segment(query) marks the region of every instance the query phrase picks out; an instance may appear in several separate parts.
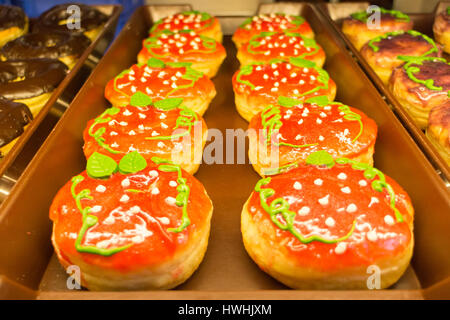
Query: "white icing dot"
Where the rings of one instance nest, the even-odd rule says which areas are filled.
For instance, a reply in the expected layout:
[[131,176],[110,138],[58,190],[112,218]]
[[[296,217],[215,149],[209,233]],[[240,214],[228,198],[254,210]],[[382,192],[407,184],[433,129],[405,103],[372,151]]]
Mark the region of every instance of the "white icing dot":
[[318,202],[322,205],[327,205],[329,202],[329,194],[327,195],[322,198],[318,199]]
[[310,208],[306,206],[303,206],[298,212],[299,215],[304,216],[310,213]]
[[363,187],[366,186],[367,186],[367,182],[364,180],[360,180],[359,183],[359,185]]
[[150,176],[153,177],[157,177],[159,175],[158,171],[154,170],[151,170],[149,173]]
[[374,204],[379,203],[379,199],[376,197],[371,197],[371,201],[368,206],[369,207],[370,207]]
[[177,182],[172,180],[172,181],[169,182],[169,185],[172,187],[176,187],[177,186]]
[[102,206],[98,205],[93,206],[90,210],[90,212],[95,213],[97,213],[101,211],[102,210]]
[[341,190],[343,193],[350,194],[351,193],[351,189],[348,187],[345,187],[341,188]]
[[121,183],[122,187],[129,187],[130,185],[130,180],[128,178],[124,178],[126,179],[123,179]]
[[351,213],[356,212],[357,208],[357,206],[356,205],[352,203],[353,204],[349,204],[346,209],[347,212]]
[[344,173],[339,173],[337,177],[338,179],[343,180],[347,179],[347,175]]
[[167,217],[159,217],[158,219],[162,224],[167,225],[171,222],[170,221]]
[[335,221],[332,217],[328,217],[325,222],[325,224],[329,227],[333,227],[335,225]]
[[164,143],[160,141],[161,142],[158,142],[157,146],[160,148],[162,148],[166,145]]
[[170,196],[165,199],[165,200],[167,204],[171,205],[175,205],[176,201],[177,200],[173,197],[170,197]]
[[316,179],[315,181],[314,179],[314,184],[318,186],[321,186],[323,184],[323,180],[321,179]]
[[106,191],[106,187],[102,185],[99,185],[96,187],[96,191],[102,193]]
[[303,189],[302,188],[302,186],[300,182],[296,181],[294,184],[294,189],[299,190]]
[[154,187],[151,192],[151,194],[156,195],[160,193],[159,189],[156,187]]
[[375,230],[370,230],[372,231],[367,232],[366,236],[369,241],[376,241],[378,238],[377,234]]
[[384,218],[385,223],[388,225],[392,225],[394,224],[394,220],[392,216],[388,215],[387,214]]
[[135,214],[140,212],[141,210],[139,206],[134,206],[130,208],[129,211],[130,213]]
[[339,242],[336,247],[335,249],[335,253],[338,254],[342,254],[346,251],[347,245],[345,242]]
[[121,199],[120,197],[120,202],[126,202],[130,200],[128,199],[130,199],[128,195],[122,195]]

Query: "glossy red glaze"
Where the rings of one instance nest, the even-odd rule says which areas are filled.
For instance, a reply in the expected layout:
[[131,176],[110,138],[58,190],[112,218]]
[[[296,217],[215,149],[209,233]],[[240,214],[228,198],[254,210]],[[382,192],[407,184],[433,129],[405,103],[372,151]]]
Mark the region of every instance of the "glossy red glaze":
[[[203,186],[198,180],[183,171],[182,176],[187,179],[187,184],[190,188],[189,200],[187,209],[191,224],[180,233],[169,232],[168,228],[177,227],[181,224],[182,208],[167,201],[168,197],[176,197],[178,193],[175,187],[168,185],[172,181],[177,181],[177,172],[161,172],[153,162],[149,167],[135,174],[123,175],[118,173],[105,180],[90,178],[86,172],[79,174],[86,178],[75,187],[75,194],[84,189],[89,189],[93,200],[85,199],[80,201],[83,208],[88,207],[101,206],[100,211],[88,213],[98,217],[98,223],[87,230],[81,245],[97,245],[104,240],[108,243],[107,248],[116,248],[124,245],[133,244],[127,249],[108,257],[96,254],[78,252],[75,248],[75,240],[82,225],[82,215],[78,209],[71,193],[71,180],[60,190],[54,199],[50,209],[50,218],[54,223],[54,239],[64,259],[70,263],[71,258],[83,259],[87,263],[103,268],[124,272],[162,263],[169,260],[189,243],[190,238],[199,230],[206,226],[208,216],[212,206]],[[125,178],[130,182],[126,188],[122,184]],[[97,191],[98,186],[103,186],[106,190],[102,192]],[[138,193],[126,191],[130,189],[135,189],[143,192]],[[128,197],[128,201],[120,201],[124,194]],[[157,176],[152,176],[151,171],[158,172]],[[157,188],[159,193],[151,192]]]
[[181,30],[193,30],[200,34],[211,30],[219,23],[217,18],[211,16],[211,18],[202,21],[202,15],[199,11],[199,13],[179,13],[165,17],[161,21],[152,31],[149,35],[155,35],[164,30],[178,31]]
[[[386,181],[392,186],[396,196],[396,206],[404,218],[404,222],[396,222],[394,212],[389,205],[390,197],[386,190],[379,192],[374,190],[371,186],[372,181],[365,178],[362,171],[354,170],[348,165],[336,165],[331,168],[308,165],[297,168],[283,174],[272,177],[271,182],[261,188],[271,188],[275,190],[275,194],[267,199],[267,204],[280,197],[290,202],[290,210],[296,213],[294,226],[305,237],[317,235],[327,239],[334,239],[346,236],[356,220],[356,227],[351,236],[340,244],[346,250],[336,252],[337,244],[328,244],[317,241],[304,244],[288,231],[281,230],[270,220],[270,216],[261,206],[259,193],[253,191],[248,206],[248,210],[263,236],[268,238],[285,248],[285,253],[300,266],[330,272],[344,268],[370,265],[381,259],[390,258],[399,254],[411,243],[413,215],[410,198],[397,183],[386,176]],[[387,224],[385,216],[390,216],[394,222]],[[300,191],[293,187],[296,182],[301,184]],[[375,234],[373,239],[370,235],[370,230]]]

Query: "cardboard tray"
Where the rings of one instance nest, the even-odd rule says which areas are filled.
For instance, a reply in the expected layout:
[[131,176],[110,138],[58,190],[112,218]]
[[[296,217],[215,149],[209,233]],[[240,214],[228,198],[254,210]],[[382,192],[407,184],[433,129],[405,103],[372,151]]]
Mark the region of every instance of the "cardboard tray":
[[81,56],[74,67],[70,71],[65,78],[54,91],[50,98],[42,109],[19,138],[17,142],[10,151],[0,162],[0,202],[4,200],[9,194],[11,188],[37,151],[72,100],[100,59],[113,39],[115,32],[119,16],[122,10],[122,6],[118,5],[99,5],[93,6],[110,17],[97,37],[90,45]]
[[[174,290],[129,292],[92,292],[85,290],[67,290],[67,275],[57,261],[50,242],[51,228],[48,212],[53,196],[70,178],[83,170],[86,163],[82,150],[82,133],[87,121],[101,113],[109,105],[103,96],[106,83],[124,69],[136,62],[136,57],[152,23],[152,14],[168,7],[143,6],[136,11],[89,78],[14,188],[12,193],[0,208],[0,298],[49,299],[403,299],[450,298],[450,256],[448,252],[450,245],[450,200],[440,178],[374,87],[343,46],[328,23],[315,7],[307,4],[279,4],[276,10],[283,11],[288,7],[291,13],[303,15],[310,23],[327,55],[325,67],[337,84],[337,100],[361,109],[376,121],[380,129],[375,149],[375,162],[378,167],[397,180],[411,196],[416,212],[416,244],[412,265],[396,285],[386,290],[348,291],[312,291],[290,290],[260,270],[246,254],[240,232],[240,215],[243,204],[252,191],[259,177],[249,164],[202,164],[196,176],[204,185],[214,204],[211,233],[207,253],[199,268],[189,280]],[[239,66],[230,35],[246,17],[219,17],[225,30],[224,44],[228,55],[214,81],[218,93],[205,115],[208,127],[220,129],[224,134],[227,129],[247,129],[247,123],[240,117],[235,109],[231,78]],[[172,12],[180,11],[180,7],[171,8]],[[225,143],[222,151],[226,155]]]
[[[435,147],[420,128],[415,123],[413,119],[392,94],[388,88],[381,80],[366,61],[341,30],[342,20],[347,17],[352,13],[359,11],[364,10],[368,7],[369,2],[346,2],[341,3],[322,3],[318,4],[319,10],[324,14],[335,30],[345,43],[361,66],[368,75],[387,102],[393,109],[397,116],[428,158],[442,178],[447,187],[450,188],[450,168],[441,156]],[[436,7],[435,12],[426,14],[414,13],[409,15],[414,24],[414,29],[434,38],[432,29],[434,21],[434,17],[436,13],[440,12],[445,8],[450,5],[450,1],[441,1]],[[448,61],[449,56],[445,53],[444,56]]]

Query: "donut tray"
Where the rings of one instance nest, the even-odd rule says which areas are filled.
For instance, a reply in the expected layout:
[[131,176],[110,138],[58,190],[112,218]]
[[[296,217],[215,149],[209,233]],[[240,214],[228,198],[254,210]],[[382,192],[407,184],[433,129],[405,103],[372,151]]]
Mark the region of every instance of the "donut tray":
[[[365,10],[369,4],[368,2],[353,2],[351,3],[322,3],[318,5],[320,11],[324,14],[338,34],[362,68],[373,82],[386,102],[393,110],[408,131],[423,151],[438,173],[442,178],[447,187],[450,188],[450,168],[441,156],[435,147],[420,128],[415,123],[413,119],[392,94],[388,88],[381,80],[341,30],[342,19],[357,11]],[[414,23],[414,29],[434,38],[432,29],[434,21],[435,14],[450,5],[450,1],[441,1],[436,7],[433,13],[423,14],[419,13],[408,14]],[[444,57],[449,61],[449,56],[444,53]]]
[[[259,178],[247,160],[245,164],[202,164],[196,176],[204,185],[214,204],[214,210],[208,250],[200,267],[188,281],[173,290],[161,291],[113,292],[92,292],[85,290],[69,290],[66,285],[68,277],[54,255],[50,239],[52,225],[48,217],[49,206],[55,194],[70,178],[83,170],[86,164],[82,149],[82,133],[87,121],[101,113],[109,105],[104,97],[104,87],[109,80],[136,61],[136,57],[154,19],[185,9],[190,6],[142,6],[135,12],[98,65],[21,177],[10,195],[0,207],[0,298],[45,299],[405,299],[450,298],[450,261],[448,251],[450,244],[450,199],[441,179],[370,81],[347,51],[331,26],[314,6],[306,4],[279,4],[261,5],[260,11],[283,12],[302,15],[308,20],[316,34],[316,38],[327,54],[326,69],[337,84],[337,101],[359,108],[375,120],[379,127],[379,135],[375,148],[375,165],[398,181],[411,196],[416,212],[415,228],[416,246],[411,266],[397,284],[387,290],[345,291],[312,291],[290,290],[261,271],[245,252],[240,231],[240,216],[242,207]],[[238,114],[235,108],[231,79],[239,64],[236,58],[236,50],[231,40],[231,34],[247,17],[219,16],[225,36],[223,41],[228,55],[214,80],[218,93],[204,117],[208,127],[218,129],[224,134],[227,129],[247,129],[247,124]],[[223,154],[230,151],[223,143]],[[237,147],[234,143],[234,157],[236,161]]]
[[4,200],[9,194],[10,190],[53,128],[89,75],[95,67],[113,39],[115,32],[119,16],[122,10],[122,6],[118,5],[100,5],[93,6],[109,16],[109,19],[97,37],[84,52],[73,68],[55,90],[48,101],[39,113],[28,126],[24,133],[20,136],[17,142],[10,151],[0,162],[0,202]]

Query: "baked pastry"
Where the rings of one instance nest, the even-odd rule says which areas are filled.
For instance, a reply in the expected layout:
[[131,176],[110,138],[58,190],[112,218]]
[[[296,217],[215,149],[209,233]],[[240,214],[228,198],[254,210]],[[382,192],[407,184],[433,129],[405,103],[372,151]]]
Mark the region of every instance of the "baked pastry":
[[424,130],[428,123],[428,117],[429,113],[432,108],[449,100],[450,94],[450,66],[445,59],[430,57],[400,57],[407,62],[394,70],[389,81],[389,88],[399,102],[409,113],[418,125]]
[[210,228],[210,221],[213,209],[212,204],[202,184],[178,166],[156,157],[147,163],[138,153],[134,152],[123,157],[119,164],[110,158],[97,154],[92,155],[87,164],[87,170],[72,178],[57,194],[50,208],[50,218],[53,222],[52,244],[61,264],[66,268],[71,265],[77,265],[81,271],[81,284],[88,289],[105,291],[124,290],[170,289],[187,280],[201,263],[207,247]]
[[311,98],[304,103],[287,97],[280,97],[278,105],[269,105],[260,113],[253,117],[249,125],[249,159],[255,170],[262,176],[270,174],[305,162],[309,155],[317,151],[324,150],[328,152],[335,158],[346,157],[356,161],[372,165],[374,149],[377,133],[377,126],[375,122],[360,111],[340,103],[327,101],[326,97]]
[[195,11],[185,11],[162,18],[155,23],[150,30],[150,35],[155,36],[164,30],[176,31],[185,30],[192,30],[199,34],[213,39],[221,44],[223,36],[219,20],[215,17],[205,12]]
[[49,99],[53,92],[59,84],[65,77],[68,70],[65,64],[57,60],[51,59],[30,59],[28,60],[18,60],[0,61],[0,95],[10,100],[20,103],[26,104],[34,116],[36,116]]
[[153,102],[143,92],[138,92],[131,97],[130,106],[120,107],[113,107],[106,110],[98,117],[89,121],[83,135],[84,139],[84,152],[87,158],[96,152],[106,155],[114,159],[118,160],[131,151],[138,151],[144,158],[148,160],[155,156],[170,160],[179,165],[190,174],[194,174],[198,170],[202,157],[203,148],[207,138],[207,128],[203,118],[183,105],[181,98],[170,98]]
[[286,31],[301,34],[309,38],[314,38],[314,33],[309,24],[303,17],[281,13],[272,13],[270,14],[260,14],[260,15],[251,17],[245,20],[234,33],[232,39],[238,49],[245,43],[250,41],[252,37],[262,32],[279,32]]
[[[44,32],[47,30],[52,30],[65,31],[73,33],[82,33],[92,41],[96,38],[101,31],[103,27],[108,20],[108,16],[97,9],[95,7],[79,3],[67,3],[54,6],[41,14],[33,27],[35,32]],[[71,17],[78,12],[80,13],[78,20]]]
[[383,82],[385,84],[387,84],[394,68],[399,66],[405,62],[398,57],[401,56],[410,56],[417,57],[422,56],[441,57],[441,51],[433,40],[427,36],[419,32],[412,30],[405,32],[401,31],[391,32],[373,39],[366,43],[361,50],[361,54]]
[[88,38],[81,34],[74,34],[66,32],[54,31],[50,31],[43,33],[30,33],[7,43],[0,51],[2,60],[21,60],[39,58],[58,59],[69,67],[69,69],[73,68],[79,58],[91,43]]
[[134,65],[121,73],[113,79],[109,81],[105,89],[105,97],[115,106],[121,106],[128,105],[130,101],[130,97],[137,91],[145,92],[154,101],[169,98],[183,98],[183,104],[190,109],[201,115],[206,111],[210,103],[215,96],[216,92],[214,85],[210,79],[202,73],[193,69],[190,63],[167,63],[155,58],[150,58],[147,63]]
[[372,39],[385,34],[386,33],[396,31],[407,31],[413,29],[413,23],[408,15],[396,10],[390,10],[382,8],[379,8],[379,20],[372,18],[376,11],[369,13],[365,10],[351,14],[350,17],[344,19],[342,23],[342,31],[350,40],[357,50],[360,50],[365,43]]
[[433,26],[433,31],[435,36],[435,40],[442,45],[445,52],[450,54],[450,6],[444,10],[436,16]]
[[[379,288],[387,288],[398,280],[409,265],[413,250],[413,209],[409,196],[394,180],[369,165],[344,158],[334,160],[325,150],[310,155],[307,160],[307,165],[302,165],[288,172],[275,176],[262,179],[256,184],[255,190],[243,207],[241,222],[241,230],[245,247],[250,256],[262,270],[289,287],[297,289],[366,289],[371,285],[377,286],[377,280],[369,282],[374,269],[379,271]],[[370,265],[372,272],[368,273]]]
[[27,33],[29,24],[28,18],[22,9],[22,8],[16,6],[0,5],[0,47],[4,46],[6,43],[19,37],[26,33]]
[[25,104],[13,102],[4,98],[0,97],[0,158],[4,157],[10,151],[13,146],[17,141],[19,137],[24,131],[25,126],[30,123],[33,118],[31,112]]
[[431,109],[429,116],[428,126],[426,130],[426,135],[430,140],[436,148],[448,165],[450,166],[450,104],[450,100],[446,100],[444,103]]
[[315,62],[317,66],[322,67],[325,61],[325,54],[322,48],[317,44],[315,40],[302,35],[301,34],[284,31],[285,32],[262,32],[252,37],[249,42],[242,45],[238,50],[237,57],[241,64],[241,65],[245,65],[257,62],[268,62],[273,59],[287,59],[290,57],[294,57],[301,58]]
[[277,102],[279,96],[285,96],[301,100],[307,99],[316,96],[321,96],[326,95],[330,101],[334,100],[336,92],[336,83],[331,79],[326,71],[316,66],[314,62],[299,58],[289,58],[289,61],[276,59],[272,60],[267,63],[255,63],[243,66],[233,75],[233,86],[236,107],[241,116],[248,121],[255,115],[263,110],[266,106]]
[[226,57],[226,53],[222,44],[211,38],[198,34],[191,30],[182,30],[174,32],[166,30],[157,35],[148,38],[143,41],[143,47],[138,56],[138,63],[144,64],[152,57],[157,58],[165,62],[187,62],[192,63],[192,68],[201,72],[211,78],[216,75],[221,64]]

